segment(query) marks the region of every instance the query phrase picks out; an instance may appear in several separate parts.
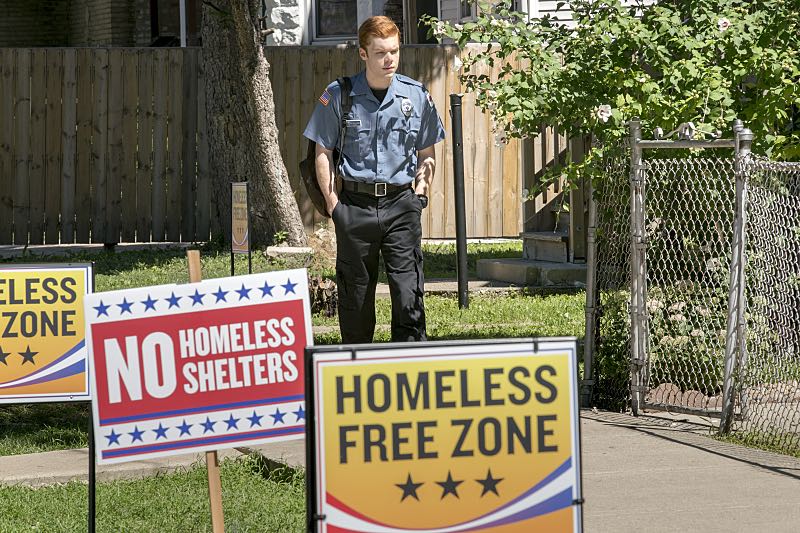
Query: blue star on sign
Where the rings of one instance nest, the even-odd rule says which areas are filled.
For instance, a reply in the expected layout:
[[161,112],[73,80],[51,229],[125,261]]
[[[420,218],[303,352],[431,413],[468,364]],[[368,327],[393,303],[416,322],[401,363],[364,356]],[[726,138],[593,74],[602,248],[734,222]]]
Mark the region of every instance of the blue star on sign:
[[129,432],[129,434],[132,438],[132,442],[136,442],[138,440],[143,442],[142,436],[144,432],[138,429],[138,426],[135,426],[133,432]]
[[190,295],[190,297],[193,301],[192,306],[203,303],[203,298],[206,294],[202,294],[196,289],[195,293],[194,295]]
[[296,417],[296,421],[300,421],[301,419],[305,419],[305,412],[302,406],[299,406],[297,411],[292,412]]
[[266,295],[272,296],[272,290],[274,286],[269,285],[267,281],[266,280],[264,284],[260,289],[262,292],[262,297],[268,296]]
[[241,289],[236,290],[236,291],[239,295],[239,300],[245,299],[245,298],[249,300],[249,293],[251,289],[246,289],[243,283]]
[[263,417],[263,415],[257,415],[256,411],[254,409],[252,417],[247,417],[247,418],[250,422],[250,426],[251,428],[257,425],[261,427],[261,420]]
[[146,300],[140,302],[145,306],[144,312],[145,311],[150,310],[154,310],[155,312],[155,305],[158,300],[156,299],[152,299],[152,297],[148,294]]
[[114,444],[120,444],[119,441],[121,434],[117,434],[112,428],[111,434],[104,436],[109,440],[108,445],[110,446]]
[[133,304],[133,302],[128,302],[126,298],[124,298],[122,302],[122,303],[116,305],[121,309],[121,314],[123,314],[127,311],[130,315],[131,313],[131,307]]
[[162,424],[163,423],[159,423],[159,427],[153,430],[156,434],[156,440],[163,437],[163,438],[167,438],[166,434],[169,428],[164,428]]
[[180,434],[179,437],[185,435],[183,434],[190,435],[191,435],[190,428],[194,425],[192,424],[187,424],[185,420],[185,418],[182,422],[182,425],[179,426],[175,426],[180,430]]
[[287,294],[290,292],[296,294],[295,289],[295,285],[296,287],[297,283],[291,283],[290,279],[287,279],[287,283],[283,285],[281,285],[284,289],[285,290],[285,294]]
[[169,303],[169,308],[176,307],[180,307],[178,303],[178,301],[183,297],[179,297],[174,294],[174,292],[173,291],[170,297],[166,299]]
[[216,302],[225,301],[227,301],[226,296],[229,291],[223,291],[220,285],[217,292],[216,293],[212,293],[216,298]]
[[286,413],[282,412],[277,408],[276,407],[275,413],[269,415],[273,418],[273,423],[277,424],[278,423],[285,423],[284,418],[286,414]]
[[110,306],[108,305],[104,305],[101,299],[99,306],[93,308],[97,311],[97,317],[101,316],[102,315],[109,316],[107,310],[108,310]]
[[238,429],[237,425],[240,419],[238,418],[234,418],[232,414],[228,417],[230,418],[224,421],[227,423],[227,428],[228,430],[233,429]]
[[214,432],[213,428],[216,422],[217,421],[211,421],[208,415],[206,421],[201,423],[201,424],[204,428],[204,434],[210,431],[210,432]]

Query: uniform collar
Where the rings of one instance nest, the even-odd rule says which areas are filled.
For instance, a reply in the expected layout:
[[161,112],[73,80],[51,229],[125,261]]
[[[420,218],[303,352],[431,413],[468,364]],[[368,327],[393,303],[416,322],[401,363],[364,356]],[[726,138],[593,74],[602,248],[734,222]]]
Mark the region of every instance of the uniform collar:
[[[372,95],[370,87],[368,85],[366,78],[366,71],[363,70],[352,78],[352,87],[350,95],[352,96],[363,95]],[[387,98],[394,98],[395,96],[408,97],[407,84],[403,83],[398,80],[398,74],[395,74],[392,79],[384,102],[387,102]]]

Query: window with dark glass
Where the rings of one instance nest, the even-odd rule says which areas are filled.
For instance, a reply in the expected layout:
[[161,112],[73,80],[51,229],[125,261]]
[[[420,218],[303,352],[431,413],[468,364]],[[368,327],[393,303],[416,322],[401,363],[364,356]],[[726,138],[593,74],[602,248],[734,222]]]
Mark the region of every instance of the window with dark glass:
[[461,0],[461,19],[470,18],[474,15],[474,0]]
[[357,34],[357,0],[315,0],[316,12],[316,37],[351,36]]

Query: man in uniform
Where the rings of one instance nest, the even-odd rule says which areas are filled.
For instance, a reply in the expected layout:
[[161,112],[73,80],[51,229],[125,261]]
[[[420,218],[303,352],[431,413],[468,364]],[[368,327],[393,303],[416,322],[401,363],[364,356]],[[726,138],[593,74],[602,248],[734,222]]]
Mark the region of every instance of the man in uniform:
[[[421,242],[421,211],[428,205],[427,193],[435,171],[434,145],[444,139],[445,132],[429,93],[419,82],[396,73],[400,49],[398,28],[388,17],[376,16],[366,20],[359,28],[359,54],[365,65],[365,70],[352,77],[351,112],[344,118],[345,134],[341,144],[342,116],[340,85],[334,82],[322,93],[303,135],[316,143],[316,167],[318,179],[336,230],[337,244],[337,277],[340,327],[343,343],[372,343],[375,327],[375,292],[378,274],[378,257],[382,255],[389,283],[392,305],[392,341],[426,340]],[[341,165],[336,169],[332,150],[340,147],[342,152]]]

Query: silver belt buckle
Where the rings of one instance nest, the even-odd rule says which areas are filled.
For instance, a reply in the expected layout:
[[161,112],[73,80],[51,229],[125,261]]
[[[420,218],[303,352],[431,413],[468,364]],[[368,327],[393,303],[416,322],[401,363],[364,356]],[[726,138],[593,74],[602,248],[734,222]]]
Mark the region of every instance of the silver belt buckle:
[[376,197],[383,197],[387,195],[387,184],[385,183],[375,183],[375,193],[374,193]]

